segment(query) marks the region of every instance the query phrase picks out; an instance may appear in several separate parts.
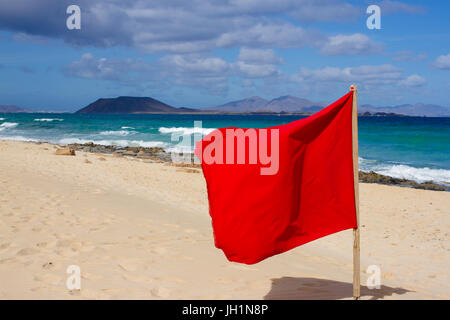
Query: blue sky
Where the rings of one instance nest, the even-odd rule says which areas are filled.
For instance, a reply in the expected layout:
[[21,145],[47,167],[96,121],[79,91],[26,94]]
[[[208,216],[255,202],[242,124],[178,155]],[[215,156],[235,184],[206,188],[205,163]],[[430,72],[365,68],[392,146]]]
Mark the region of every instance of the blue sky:
[[[359,86],[359,102],[382,106],[422,102],[450,106],[450,2],[444,1],[255,0],[171,1],[115,0],[102,1],[92,0],[0,0],[0,105],[14,105],[49,110],[74,111],[101,97],[114,97],[122,95],[150,96],[175,106],[196,107],[212,106],[256,95],[269,99],[284,95],[293,95],[321,102],[331,102],[345,93],[352,82]],[[81,30],[68,30],[66,26],[66,7],[75,3],[81,7]],[[366,26],[366,7],[374,3],[381,7],[381,30],[369,30]]]

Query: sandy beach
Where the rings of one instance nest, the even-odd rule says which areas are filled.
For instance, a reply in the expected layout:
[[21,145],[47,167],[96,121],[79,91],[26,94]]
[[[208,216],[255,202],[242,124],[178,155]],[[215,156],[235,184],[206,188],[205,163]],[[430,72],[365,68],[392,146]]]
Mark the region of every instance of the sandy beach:
[[[74,156],[55,156],[56,145],[0,141],[0,299],[352,299],[352,231],[348,230],[318,240],[251,266],[228,262],[221,251],[214,247],[204,179],[199,169],[178,167],[145,159],[79,152]],[[450,193],[362,183],[360,192],[362,299],[450,299]],[[382,288],[369,290],[365,285],[368,275],[364,272],[370,264],[381,267]],[[81,268],[81,290],[70,290],[66,287],[67,269],[72,264]]]

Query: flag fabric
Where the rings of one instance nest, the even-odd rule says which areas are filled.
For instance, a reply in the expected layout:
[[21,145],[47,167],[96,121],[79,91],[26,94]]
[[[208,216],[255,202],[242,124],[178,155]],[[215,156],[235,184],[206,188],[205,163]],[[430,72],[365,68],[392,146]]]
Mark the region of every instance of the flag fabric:
[[228,260],[248,264],[253,264],[319,238],[344,230],[357,227],[355,201],[352,147],[352,109],[353,91],[312,116],[283,125],[262,129],[221,128],[210,133],[197,143],[194,154],[202,160],[202,168],[207,186],[209,206],[216,248],[222,249]]

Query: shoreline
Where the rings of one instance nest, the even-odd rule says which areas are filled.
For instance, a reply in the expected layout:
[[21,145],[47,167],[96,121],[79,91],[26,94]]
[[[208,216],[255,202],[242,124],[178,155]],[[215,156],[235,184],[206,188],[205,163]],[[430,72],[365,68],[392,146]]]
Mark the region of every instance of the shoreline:
[[[27,141],[16,140],[0,139],[0,141],[7,141],[28,143],[37,144],[48,144],[60,147],[60,148],[67,147],[74,149],[76,151],[82,151],[91,153],[106,154],[112,154],[116,156],[122,156],[135,157],[141,159],[146,159],[164,162],[165,163],[171,163],[176,166],[199,168],[202,166],[194,164],[194,154],[191,154],[192,160],[192,164],[178,164],[173,162],[171,156],[172,152],[166,152],[163,147],[122,146],[97,144],[92,142],[80,143],[70,143],[64,144],[45,141],[41,141],[25,140]],[[445,191],[450,192],[450,185],[440,184],[431,180],[422,182],[418,182],[414,180],[402,178],[397,178],[377,173],[373,171],[365,171],[359,170],[359,182],[372,183],[386,185],[392,185],[409,188],[437,191]]]
[[[56,144],[59,146],[66,146],[72,148],[76,151],[81,151],[95,153],[100,153],[126,156],[147,159],[159,160],[177,165],[171,158],[171,153],[166,152],[162,147],[120,147],[112,145],[100,145],[92,143],[86,143],[82,144],[74,143],[72,144],[62,145]],[[386,185],[394,185],[402,187],[438,191],[450,191],[450,187],[439,184],[432,181],[428,181],[420,183],[413,180],[395,178],[373,172],[374,171],[367,172],[359,170],[359,182],[376,183]],[[194,164],[192,160],[192,164],[178,164],[179,166],[188,167],[200,168],[200,165]],[[194,156],[192,153],[192,159]]]

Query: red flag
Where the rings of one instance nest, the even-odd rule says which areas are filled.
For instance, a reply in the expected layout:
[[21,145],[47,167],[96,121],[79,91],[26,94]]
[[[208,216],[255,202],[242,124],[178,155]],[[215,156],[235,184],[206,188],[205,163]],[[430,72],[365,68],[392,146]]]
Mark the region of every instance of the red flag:
[[195,153],[202,161],[202,168],[207,184],[208,196],[216,247],[222,249],[230,261],[252,264],[319,238],[347,229],[357,227],[355,203],[352,149],[352,108],[353,92],[350,92],[331,105],[310,117],[279,126],[263,129],[222,128],[214,131],[197,143]]

